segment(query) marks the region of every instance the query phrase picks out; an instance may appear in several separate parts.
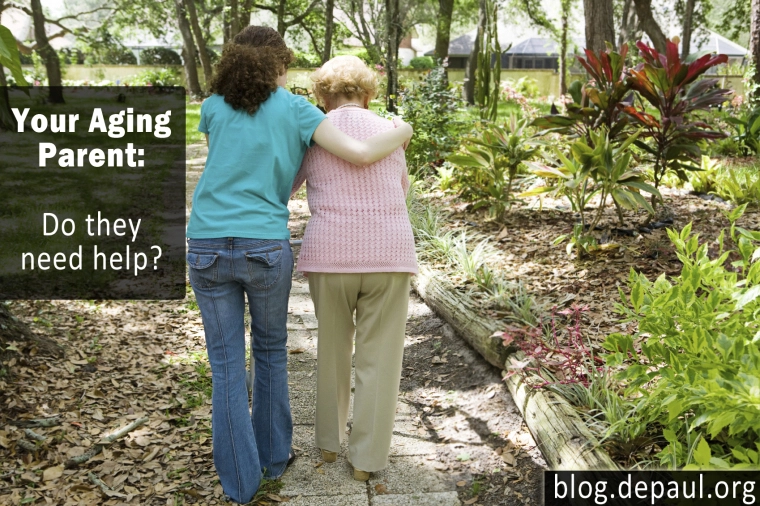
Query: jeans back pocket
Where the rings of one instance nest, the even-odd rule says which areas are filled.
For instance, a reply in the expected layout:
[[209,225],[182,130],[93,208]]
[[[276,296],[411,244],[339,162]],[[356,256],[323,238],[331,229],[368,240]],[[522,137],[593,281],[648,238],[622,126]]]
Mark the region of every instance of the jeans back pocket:
[[187,263],[190,268],[189,273],[191,285],[203,288],[209,288],[217,279],[218,264],[217,260],[219,255],[216,253],[197,253],[191,251],[187,253]]
[[249,251],[245,253],[248,271],[251,283],[258,288],[267,289],[274,285],[279,279],[281,273],[282,255],[282,246],[279,245],[259,251]]

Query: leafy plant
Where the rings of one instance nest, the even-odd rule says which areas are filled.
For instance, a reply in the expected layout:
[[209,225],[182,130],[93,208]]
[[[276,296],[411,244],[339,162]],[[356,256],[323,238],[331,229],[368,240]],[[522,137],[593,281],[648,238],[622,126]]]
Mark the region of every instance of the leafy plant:
[[11,32],[7,27],[0,25],[0,72],[3,72],[3,67],[7,68],[10,72],[18,86],[29,86],[25,79],[22,71],[21,64],[15,38]]
[[445,67],[439,66],[429,72],[422,83],[413,87],[409,87],[402,91],[400,105],[403,118],[414,128],[415,133],[406,151],[406,157],[410,164],[410,172],[414,175],[424,174],[435,166],[439,166],[448,155],[456,149],[458,142],[456,135],[459,125],[454,115],[461,102],[460,96],[450,89],[446,78]]
[[538,97],[539,93],[539,88],[536,79],[524,76],[516,80],[508,79],[503,82],[504,87],[512,89],[526,98],[532,99]]
[[730,117],[725,120],[732,125],[736,131],[736,135],[731,138],[742,146],[743,154],[747,155],[752,154],[760,154],[760,106],[753,110],[748,111],[740,117]]
[[689,176],[689,181],[694,191],[703,194],[714,193],[718,186],[718,182],[722,168],[721,163],[702,154],[700,170],[692,172]]
[[179,70],[175,68],[162,68],[160,69],[142,71],[133,78],[127,80],[131,86],[173,86],[181,84],[181,76]]
[[[539,381],[532,385],[535,389],[550,386],[577,384],[588,387],[594,375],[601,373],[604,365],[603,360],[595,355],[582,331],[581,320],[582,314],[588,310],[590,306],[580,306],[573,304],[570,308],[559,311],[552,307],[550,318],[545,326],[508,327],[505,331],[495,333],[494,337],[501,338],[504,346],[517,346],[526,355],[524,360],[512,359],[508,369],[507,377],[518,373],[524,376],[533,375]],[[569,321],[563,330],[559,327],[556,315],[564,315]]]
[[436,183],[441,190],[444,191],[448,190],[453,187],[454,183],[454,175],[455,169],[452,165],[447,162],[443,162],[445,163],[436,169],[437,173],[435,177]]
[[584,139],[577,139],[570,147],[570,156],[565,156],[559,148],[554,151],[558,159],[552,166],[534,163],[530,164],[533,173],[550,183],[546,186],[533,188],[521,195],[534,195],[549,192],[564,196],[568,199],[573,210],[581,215],[581,228],[573,232],[574,244],[582,245],[581,235],[586,226],[585,208],[592,198],[599,195],[600,203],[589,225],[589,231],[594,230],[602,218],[607,199],[611,197],[618,211],[618,219],[623,223],[622,208],[634,210],[641,206],[651,213],[653,209],[640,194],[640,190],[655,195],[659,195],[658,190],[645,182],[643,171],[630,168],[631,156],[630,145],[638,140],[639,132],[633,134],[620,145],[614,145],[605,131],[590,132],[592,148]]
[[[639,139],[635,144],[648,154],[653,166],[654,186],[658,187],[664,175],[671,170],[683,181],[688,180],[686,172],[699,169],[694,162],[700,159],[701,152],[697,142],[702,139],[717,139],[726,136],[723,132],[714,130],[705,122],[691,119],[694,113],[707,110],[724,102],[731,91],[717,87],[718,79],[697,79],[709,69],[727,61],[727,55],[705,55],[693,61],[680,60],[677,44],[668,40],[666,54],[661,54],[641,41],[637,43],[643,63],[630,70],[626,84],[638,92],[641,102],[638,107],[626,106],[621,107],[643,130],[643,136],[648,142]],[[656,111],[656,115],[648,113],[641,97]]]
[[609,133],[609,137],[614,141],[622,138],[625,129],[629,122],[628,118],[620,113],[620,104],[630,91],[630,86],[625,79],[625,61],[628,51],[628,45],[624,44],[618,54],[609,44],[606,51],[601,51],[597,54],[590,50],[585,50],[586,58],[577,55],[578,62],[586,69],[591,80],[585,84],[575,81],[571,84],[568,91],[574,101],[567,104],[567,115],[551,115],[538,118],[532,124],[548,132],[554,132],[575,137],[583,137],[591,145],[591,132],[604,126]]
[[667,440],[667,445],[658,455],[662,465],[675,468],[691,462],[700,467],[723,467],[750,468],[758,465],[760,402],[760,263],[759,233],[735,226],[747,206],[741,206],[726,214],[730,222],[729,236],[737,247],[736,251],[724,250],[725,229],[717,239],[717,251],[711,254],[711,243],[700,243],[698,235],[692,235],[690,223],[679,232],[668,229],[668,235],[683,266],[680,275],[669,281],[663,274],[653,282],[632,270],[630,276],[630,297],[620,294],[624,303],[617,306],[619,312],[638,324],[638,332],[633,336],[619,333],[611,334],[602,346],[611,353],[605,358],[611,367],[625,366],[616,375],[624,383],[626,397],[633,400],[640,415]]
[[482,131],[464,140],[459,152],[448,157],[449,162],[459,168],[455,175],[456,183],[462,198],[474,204],[474,209],[487,207],[492,217],[499,218],[509,209],[514,201],[512,192],[519,169],[523,163],[535,155],[540,145],[538,141],[530,139],[528,131],[528,121],[513,114],[502,126],[490,123],[482,125]]
[[722,198],[737,204],[750,204],[757,206],[760,202],[760,175],[755,168],[737,168],[724,171],[721,175],[715,192]]

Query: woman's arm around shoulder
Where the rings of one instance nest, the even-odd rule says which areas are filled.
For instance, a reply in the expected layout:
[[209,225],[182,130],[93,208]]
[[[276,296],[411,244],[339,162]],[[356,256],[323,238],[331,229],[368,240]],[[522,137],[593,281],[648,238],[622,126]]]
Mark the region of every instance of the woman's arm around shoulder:
[[328,118],[321,122],[314,132],[312,138],[316,143],[331,153],[350,162],[361,166],[370,164],[388,156],[411,139],[413,131],[410,125],[400,120],[393,121],[396,128],[373,136],[365,141],[360,141],[349,136],[333,125]]

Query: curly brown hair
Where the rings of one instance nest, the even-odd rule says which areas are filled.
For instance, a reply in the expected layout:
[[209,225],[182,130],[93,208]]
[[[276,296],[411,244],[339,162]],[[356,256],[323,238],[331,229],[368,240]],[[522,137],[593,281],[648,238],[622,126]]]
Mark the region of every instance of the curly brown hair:
[[257,26],[248,26],[239,33],[224,47],[221,58],[215,69],[210,84],[210,91],[223,96],[225,101],[237,110],[244,110],[253,115],[276,89],[278,77],[284,73],[294,58],[293,54],[277,31],[269,27]]

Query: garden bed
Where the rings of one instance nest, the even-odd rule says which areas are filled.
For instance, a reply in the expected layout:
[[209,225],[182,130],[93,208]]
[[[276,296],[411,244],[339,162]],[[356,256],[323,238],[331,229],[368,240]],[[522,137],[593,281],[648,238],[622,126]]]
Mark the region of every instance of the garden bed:
[[[616,332],[632,336],[638,330],[635,322],[625,322],[615,308],[622,302],[620,293],[629,298],[629,280],[631,268],[653,280],[662,275],[670,277],[681,274],[682,265],[668,236],[667,229],[680,230],[691,223],[693,233],[699,235],[699,244],[708,243],[711,257],[717,256],[720,231],[729,227],[729,220],[723,215],[736,206],[717,200],[709,200],[683,189],[662,188],[662,194],[673,218],[643,233],[637,230],[646,218],[646,213],[623,212],[625,226],[620,226],[614,207],[607,208],[596,235],[600,248],[583,260],[567,252],[564,244],[554,244],[557,237],[571,232],[579,216],[561,207],[565,202],[544,198],[540,207],[538,199],[528,199],[522,207],[514,207],[503,219],[496,221],[458,201],[450,194],[436,191],[416,197],[422,206],[436,206],[439,210],[439,235],[451,234],[465,238],[471,252],[483,243],[482,264],[509,282],[519,283],[533,302],[533,312],[539,315],[558,314],[565,308],[582,307],[580,326],[584,338],[595,356],[606,353],[601,344],[609,335]],[[591,456],[588,463],[583,458],[595,446],[594,435],[602,437],[603,429],[584,435],[578,444],[577,436],[583,429],[564,439],[545,436],[552,433],[548,428],[558,416],[567,422],[575,417],[566,402],[557,402],[554,392],[538,394],[513,376],[510,388],[550,466],[562,467],[560,452],[574,460],[568,468],[606,467],[598,463],[606,457]],[[498,339],[487,340],[488,331],[505,330],[516,323],[514,312],[490,300],[470,276],[441,263],[439,273],[450,285],[451,310],[460,299],[463,308],[455,318],[445,318],[492,363],[501,362],[507,349],[500,350]],[[609,440],[602,445],[622,468],[634,465],[644,452],[651,457],[667,443],[653,435],[646,447],[633,450]],[[748,209],[736,224],[750,230],[760,229],[760,212]],[[526,408],[532,396],[532,414],[551,406],[555,412],[537,422]],[[480,321],[474,326],[468,310],[480,314]],[[586,416],[581,407],[581,417],[593,427],[597,421]],[[565,324],[558,316],[558,326]]]
[[[664,188],[662,192],[666,203],[674,215],[673,223],[645,234],[637,231],[633,237],[615,230],[635,230],[646,218],[646,213],[624,212],[625,226],[619,227],[613,207],[607,208],[601,226],[606,229],[596,233],[606,250],[581,260],[566,252],[566,244],[552,244],[561,235],[570,233],[577,220],[577,214],[567,210],[565,202],[544,198],[543,210],[539,210],[538,199],[532,200],[525,206],[513,209],[501,223],[488,218],[485,213],[469,211],[467,205],[439,192],[426,195],[427,199],[444,209],[443,230],[466,233],[470,245],[487,238],[498,252],[488,259],[488,266],[509,280],[522,283],[526,291],[547,309],[556,306],[559,310],[574,304],[590,306],[584,314],[584,326],[593,342],[601,343],[610,332],[633,332],[633,324],[621,324],[614,308],[620,301],[618,288],[627,294],[629,274],[632,268],[653,280],[662,274],[674,275],[680,272],[681,265],[667,236],[667,228],[679,230],[689,223],[702,240],[714,241],[729,222],[721,213],[732,209],[732,205],[704,199],[687,191]],[[749,209],[739,221],[739,225],[752,230],[760,230],[760,211]],[[487,314],[491,318],[505,318],[509,314],[492,308]]]

